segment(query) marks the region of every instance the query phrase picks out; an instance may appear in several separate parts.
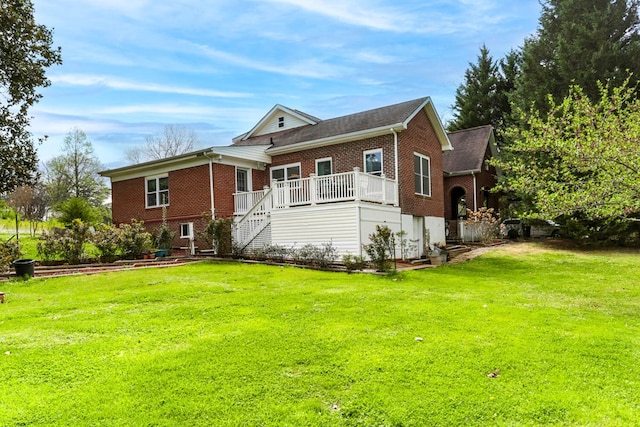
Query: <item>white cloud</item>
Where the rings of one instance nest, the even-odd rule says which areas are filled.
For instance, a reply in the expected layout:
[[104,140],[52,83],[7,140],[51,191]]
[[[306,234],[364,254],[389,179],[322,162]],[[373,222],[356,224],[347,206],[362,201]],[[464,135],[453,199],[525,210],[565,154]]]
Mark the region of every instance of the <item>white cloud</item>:
[[229,92],[212,90],[195,88],[189,88],[169,85],[153,84],[131,81],[108,76],[102,76],[78,74],[51,75],[50,79],[53,83],[77,86],[99,86],[119,90],[165,93],[185,95],[191,95],[207,97],[232,98],[245,98],[252,95],[240,92]]
[[249,58],[236,55],[203,45],[195,46],[204,54],[210,57],[233,65],[255,70],[277,74],[300,77],[324,79],[340,76],[349,71],[345,67],[327,64],[320,61],[314,58],[287,64],[273,65],[262,62]]

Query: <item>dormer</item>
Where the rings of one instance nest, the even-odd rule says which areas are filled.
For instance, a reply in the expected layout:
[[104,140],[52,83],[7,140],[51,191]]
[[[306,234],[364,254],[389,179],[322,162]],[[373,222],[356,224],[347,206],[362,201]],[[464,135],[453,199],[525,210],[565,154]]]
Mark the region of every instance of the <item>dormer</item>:
[[245,140],[257,136],[270,134],[304,126],[317,124],[320,120],[305,113],[277,104],[248,132],[242,136],[241,140]]

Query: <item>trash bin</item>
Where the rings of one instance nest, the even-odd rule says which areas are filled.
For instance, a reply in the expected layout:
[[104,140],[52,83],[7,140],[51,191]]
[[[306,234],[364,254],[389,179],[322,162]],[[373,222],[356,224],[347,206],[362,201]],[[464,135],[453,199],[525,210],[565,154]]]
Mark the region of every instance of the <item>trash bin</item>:
[[15,268],[16,276],[26,276],[33,277],[35,274],[35,261],[32,259],[21,259],[13,262],[14,268]]

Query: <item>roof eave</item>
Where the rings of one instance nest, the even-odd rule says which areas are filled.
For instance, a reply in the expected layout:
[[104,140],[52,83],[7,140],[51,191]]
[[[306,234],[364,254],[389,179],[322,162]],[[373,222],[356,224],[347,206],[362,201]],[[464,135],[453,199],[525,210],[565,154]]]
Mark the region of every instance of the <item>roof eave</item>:
[[371,129],[344,134],[308,141],[287,145],[280,147],[272,147],[267,150],[268,154],[273,155],[287,154],[293,152],[331,145],[374,137],[391,133],[391,128],[397,132],[407,129],[406,128],[405,124],[401,123],[391,125],[387,125]]
[[153,169],[160,165],[167,165],[176,163],[180,163],[193,158],[204,155],[204,153],[212,151],[212,147],[208,148],[162,159],[153,160],[146,162],[133,165],[124,166],[119,168],[106,170],[97,172],[102,176],[107,177],[111,177],[126,173],[133,173],[141,171]]
[[452,177],[468,175],[473,175],[478,174],[482,172],[480,169],[472,169],[474,170],[469,170],[450,172],[444,172],[444,175],[448,177]]

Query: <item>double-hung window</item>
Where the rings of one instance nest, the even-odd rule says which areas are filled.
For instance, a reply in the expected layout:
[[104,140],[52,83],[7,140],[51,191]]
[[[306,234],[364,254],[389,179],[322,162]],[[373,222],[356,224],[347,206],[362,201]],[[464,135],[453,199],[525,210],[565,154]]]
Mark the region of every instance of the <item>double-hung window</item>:
[[169,183],[168,176],[163,176],[159,177],[146,178],[146,207],[149,208],[164,206],[169,204]]
[[383,160],[382,149],[377,149],[373,150],[363,151],[364,163],[364,172],[370,174],[374,175],[381,176],[383,172]]
[[414,171],[415,189],[415,193],[420,195],[431,196],[430,165],[430,158],[421,154],[414,153]]
[[236,192],[238,193],[251,191],[251,175],[249,169],[241,168],[236,168]]

